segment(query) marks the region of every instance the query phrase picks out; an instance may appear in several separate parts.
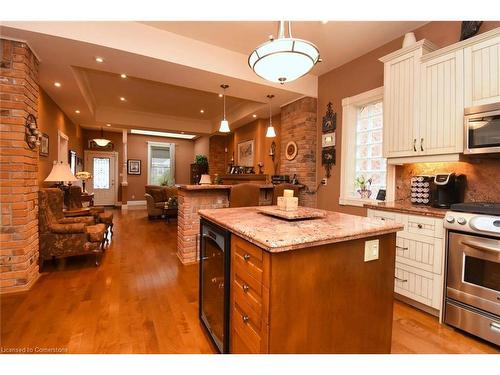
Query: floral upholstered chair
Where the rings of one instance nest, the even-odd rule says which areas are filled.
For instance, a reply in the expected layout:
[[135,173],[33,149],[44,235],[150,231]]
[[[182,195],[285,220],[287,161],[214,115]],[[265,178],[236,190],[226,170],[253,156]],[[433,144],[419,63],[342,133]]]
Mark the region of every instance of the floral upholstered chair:
[[95,224],[94,216],[68,217],[64,217],[63,210],[63,192],[57,188],[47,188],[39,191],[39,229],[40,235],[39,240],[40,246],[39,262],[40,270],[43,266],[43,262],[48,259],[63,258],[71,256],[92,254],[96,256],[96,265],[99,265],[99,258],[103,250],[105,228],[105,224]]

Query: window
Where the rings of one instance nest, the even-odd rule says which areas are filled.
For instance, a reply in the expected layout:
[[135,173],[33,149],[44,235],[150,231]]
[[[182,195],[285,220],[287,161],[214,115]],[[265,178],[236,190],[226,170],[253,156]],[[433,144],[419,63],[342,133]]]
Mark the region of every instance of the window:
[[175,183],[174,179],[175,173],[175,145],[170,143],[148,142],[148,183],[152,185],[159,185],[166,184],[171,185]]
[[93,189],[110,189],[110,160],[111,159],[107,158],[93,157]]
[[[381,87],[355,96],[343,99],[342,122],[341,189],[339,203],[362,206],[367,201],[375,201],[380,189],[387,189],[386,201],[393,198],[393,167],[388,167],[387,162],[383,155],[383,88]],[[358,183],[362,180],[367,181],[371,178],[371,184],[365,188],[371,192],[362,192]]]

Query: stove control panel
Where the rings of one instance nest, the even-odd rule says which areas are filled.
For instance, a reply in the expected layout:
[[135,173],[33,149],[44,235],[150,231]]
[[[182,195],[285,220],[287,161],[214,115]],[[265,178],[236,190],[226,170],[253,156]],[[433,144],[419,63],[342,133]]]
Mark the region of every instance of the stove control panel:
[[494,236],[500,238],[500,217],[487,215],[473,214],[461,212],[448,211],[445,216],[444,223],[445,229],[462,231],[474,233],[481,233]]

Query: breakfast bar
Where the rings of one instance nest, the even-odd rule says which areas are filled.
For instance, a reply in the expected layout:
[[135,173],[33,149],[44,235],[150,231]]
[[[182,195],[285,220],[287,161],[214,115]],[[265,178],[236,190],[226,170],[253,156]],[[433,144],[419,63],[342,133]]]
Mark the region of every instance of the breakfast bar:
[[302,207],[298,210],[305,216],[317,216],[316,218],[288,220],[264,213],[262,207],[245,207],[241,208],[207,209],[198,211],[203,220],[230,233],[230,247],[229,352],[234,353],[390,353],[391,345],[396,232],[403,229],[403,225],[398,223]]

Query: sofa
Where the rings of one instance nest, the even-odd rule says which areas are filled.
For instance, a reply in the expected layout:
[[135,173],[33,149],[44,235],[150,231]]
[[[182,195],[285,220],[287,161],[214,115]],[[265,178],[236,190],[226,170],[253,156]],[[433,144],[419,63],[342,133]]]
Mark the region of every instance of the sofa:
[[170,207],[169,211],[172,216],[176,215],[177,211],[177,187],[173,186],[145,185],[145,198],[147,203],[148,217],[150,219],[161,217],[165,214],[165,205],[168,201]]
[[99,266],[99,257],[102,253],[104,248],[104,234],[107,227],[103,224],[95,224],[94,216],[65,217],[63,211],[63,192],[57,188],[48,188],[39,190],[39,266],[42,270],[44,260],[80,255],[95,255],[96,258],[95,263]]

